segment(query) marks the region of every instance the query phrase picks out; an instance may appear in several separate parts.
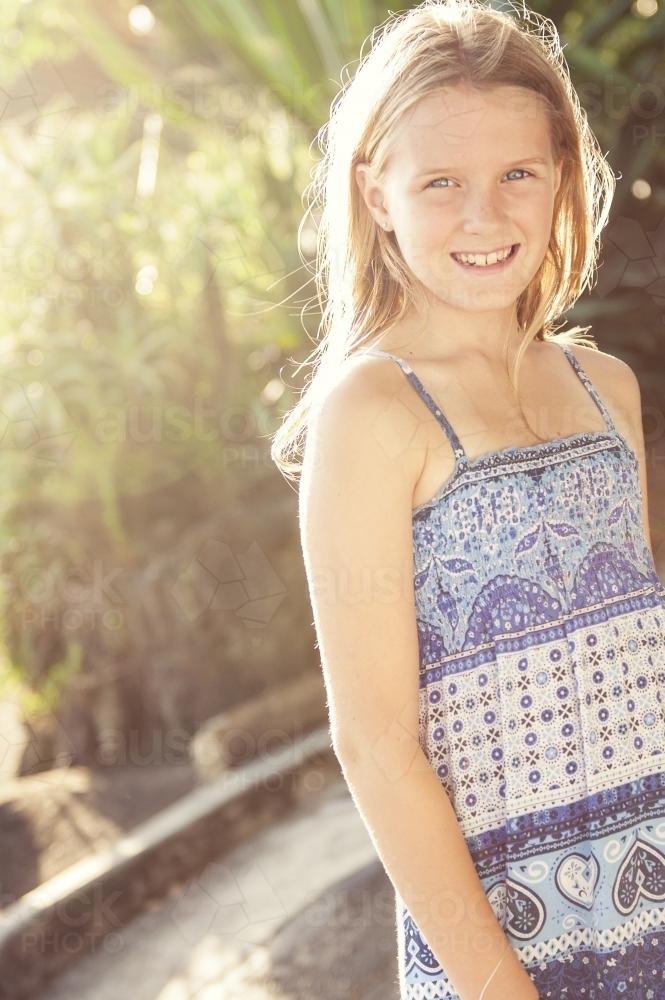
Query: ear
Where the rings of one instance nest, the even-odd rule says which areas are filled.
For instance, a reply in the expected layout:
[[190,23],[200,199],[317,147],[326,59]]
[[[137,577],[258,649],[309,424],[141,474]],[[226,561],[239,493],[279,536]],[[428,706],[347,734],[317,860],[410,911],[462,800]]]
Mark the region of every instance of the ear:
[[370,165],[365,163],[358,163],[354,170],[355,180],[369,211],[379,226],[384,229],[392,229],[385,202],[385,191],[376,177]]

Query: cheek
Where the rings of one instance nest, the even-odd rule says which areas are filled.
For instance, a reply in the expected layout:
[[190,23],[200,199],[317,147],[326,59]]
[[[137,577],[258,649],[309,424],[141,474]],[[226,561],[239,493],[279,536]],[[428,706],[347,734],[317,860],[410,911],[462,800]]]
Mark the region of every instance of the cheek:
[[402,211],[396,221],[397,231],[402,243],[425,249],[439,243],[447,241],[449,233],[453,232],[460,224],[461,215],[451,207],[431,202],[418,204],[409,211],[408,207]]
[[442,227],[432,226],[431,221],[428,225],[428,232],[416,231],[412,229],[405,233],[401,233],[397,241],[400,254],[411,271],[419,278],[427,283],[436,282],[442,280],[449,281],[452,269],[456,268],[455,262],[451,260],[448,250],[448,241],[443,233]]
[[521,206],[521,216],[528,220],[531,228],[534,228],[551,225],[553,215],[554,201],[550,194],[543,192],[540,196],[530,199],[528,203]]

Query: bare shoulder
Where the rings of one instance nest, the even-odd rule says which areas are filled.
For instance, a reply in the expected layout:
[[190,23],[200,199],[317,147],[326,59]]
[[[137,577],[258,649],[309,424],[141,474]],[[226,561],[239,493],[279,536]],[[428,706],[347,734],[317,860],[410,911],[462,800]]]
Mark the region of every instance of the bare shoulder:
[[608,396],[623,405],[630,405],[630,401],[637,393],[639,397],[639,384],[633,369],[623,360],[599,349],[577,344],[570,344],[569,349],[579,361],[602,396]]
[[312,470],[315,464],[321,471],[321,478],[335,477],[339,484],[354,489],[356,505],[362,504],[364,496],[371,503],[371,497],[364,487],[370,486],[372,476],[383,480],[385,489],[393,489],[411,498],[425,460],[425,452],[419,439],[419,422],[411,407],[413,394],[402,371],[394,361],[378,357],[350,358],[318,404],[309,420],[303,472]]

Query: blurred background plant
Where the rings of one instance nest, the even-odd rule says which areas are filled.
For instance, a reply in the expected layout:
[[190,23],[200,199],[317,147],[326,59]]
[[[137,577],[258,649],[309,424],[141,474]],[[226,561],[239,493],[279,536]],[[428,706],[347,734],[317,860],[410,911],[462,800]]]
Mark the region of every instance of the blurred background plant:
[[[144,751],[158,728],[182,732],[186,743],[203,720],[276,682],[318,666],[296,533],[295,496],[269,462],[269,436],[300,387],[287,365],[308,356],[319,320],[314,286],[295,245],[304,191],[316,153],[313,141],[346,68],[352,72],[363,40],[389,11],[377,0],[160,0],[149,5],[95,0],[4,0],[0,13],[5,58],[0,67],[3,256],[0,334],[4,476],[2,525],[4,686],[19,693],[27,716],[44,718],[36,767],[48,767],[55,759],[100,764],[103,731],[136,732]],[[565,319],[592,324],[600,347],[625,358],[639,371],[647,402],[660,408],[665,301],[665,57],[665,5],[649,0],[540,1],[529,5],[556,22],[579,94],[603,149],[620,179],[597,286]],[[665,541],[665,524],[653,504],[654,549]],[[302,246],[313,257],[316,233],[305,229]]]

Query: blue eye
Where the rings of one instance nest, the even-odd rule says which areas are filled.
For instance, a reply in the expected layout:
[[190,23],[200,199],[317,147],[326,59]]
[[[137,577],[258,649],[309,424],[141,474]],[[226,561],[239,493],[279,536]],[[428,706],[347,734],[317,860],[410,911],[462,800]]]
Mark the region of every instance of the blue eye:
[[[523,168],[514,168],[507,173],[519,173],[523,174],[527,176],[533,176],[532,172],[529,171]],[[436,186],[438,181],[447,181],[451,178],[441,177],[440,178],[436,178],[428,184],[428,187]],[[447,188],[450,185],[446,185]]]

